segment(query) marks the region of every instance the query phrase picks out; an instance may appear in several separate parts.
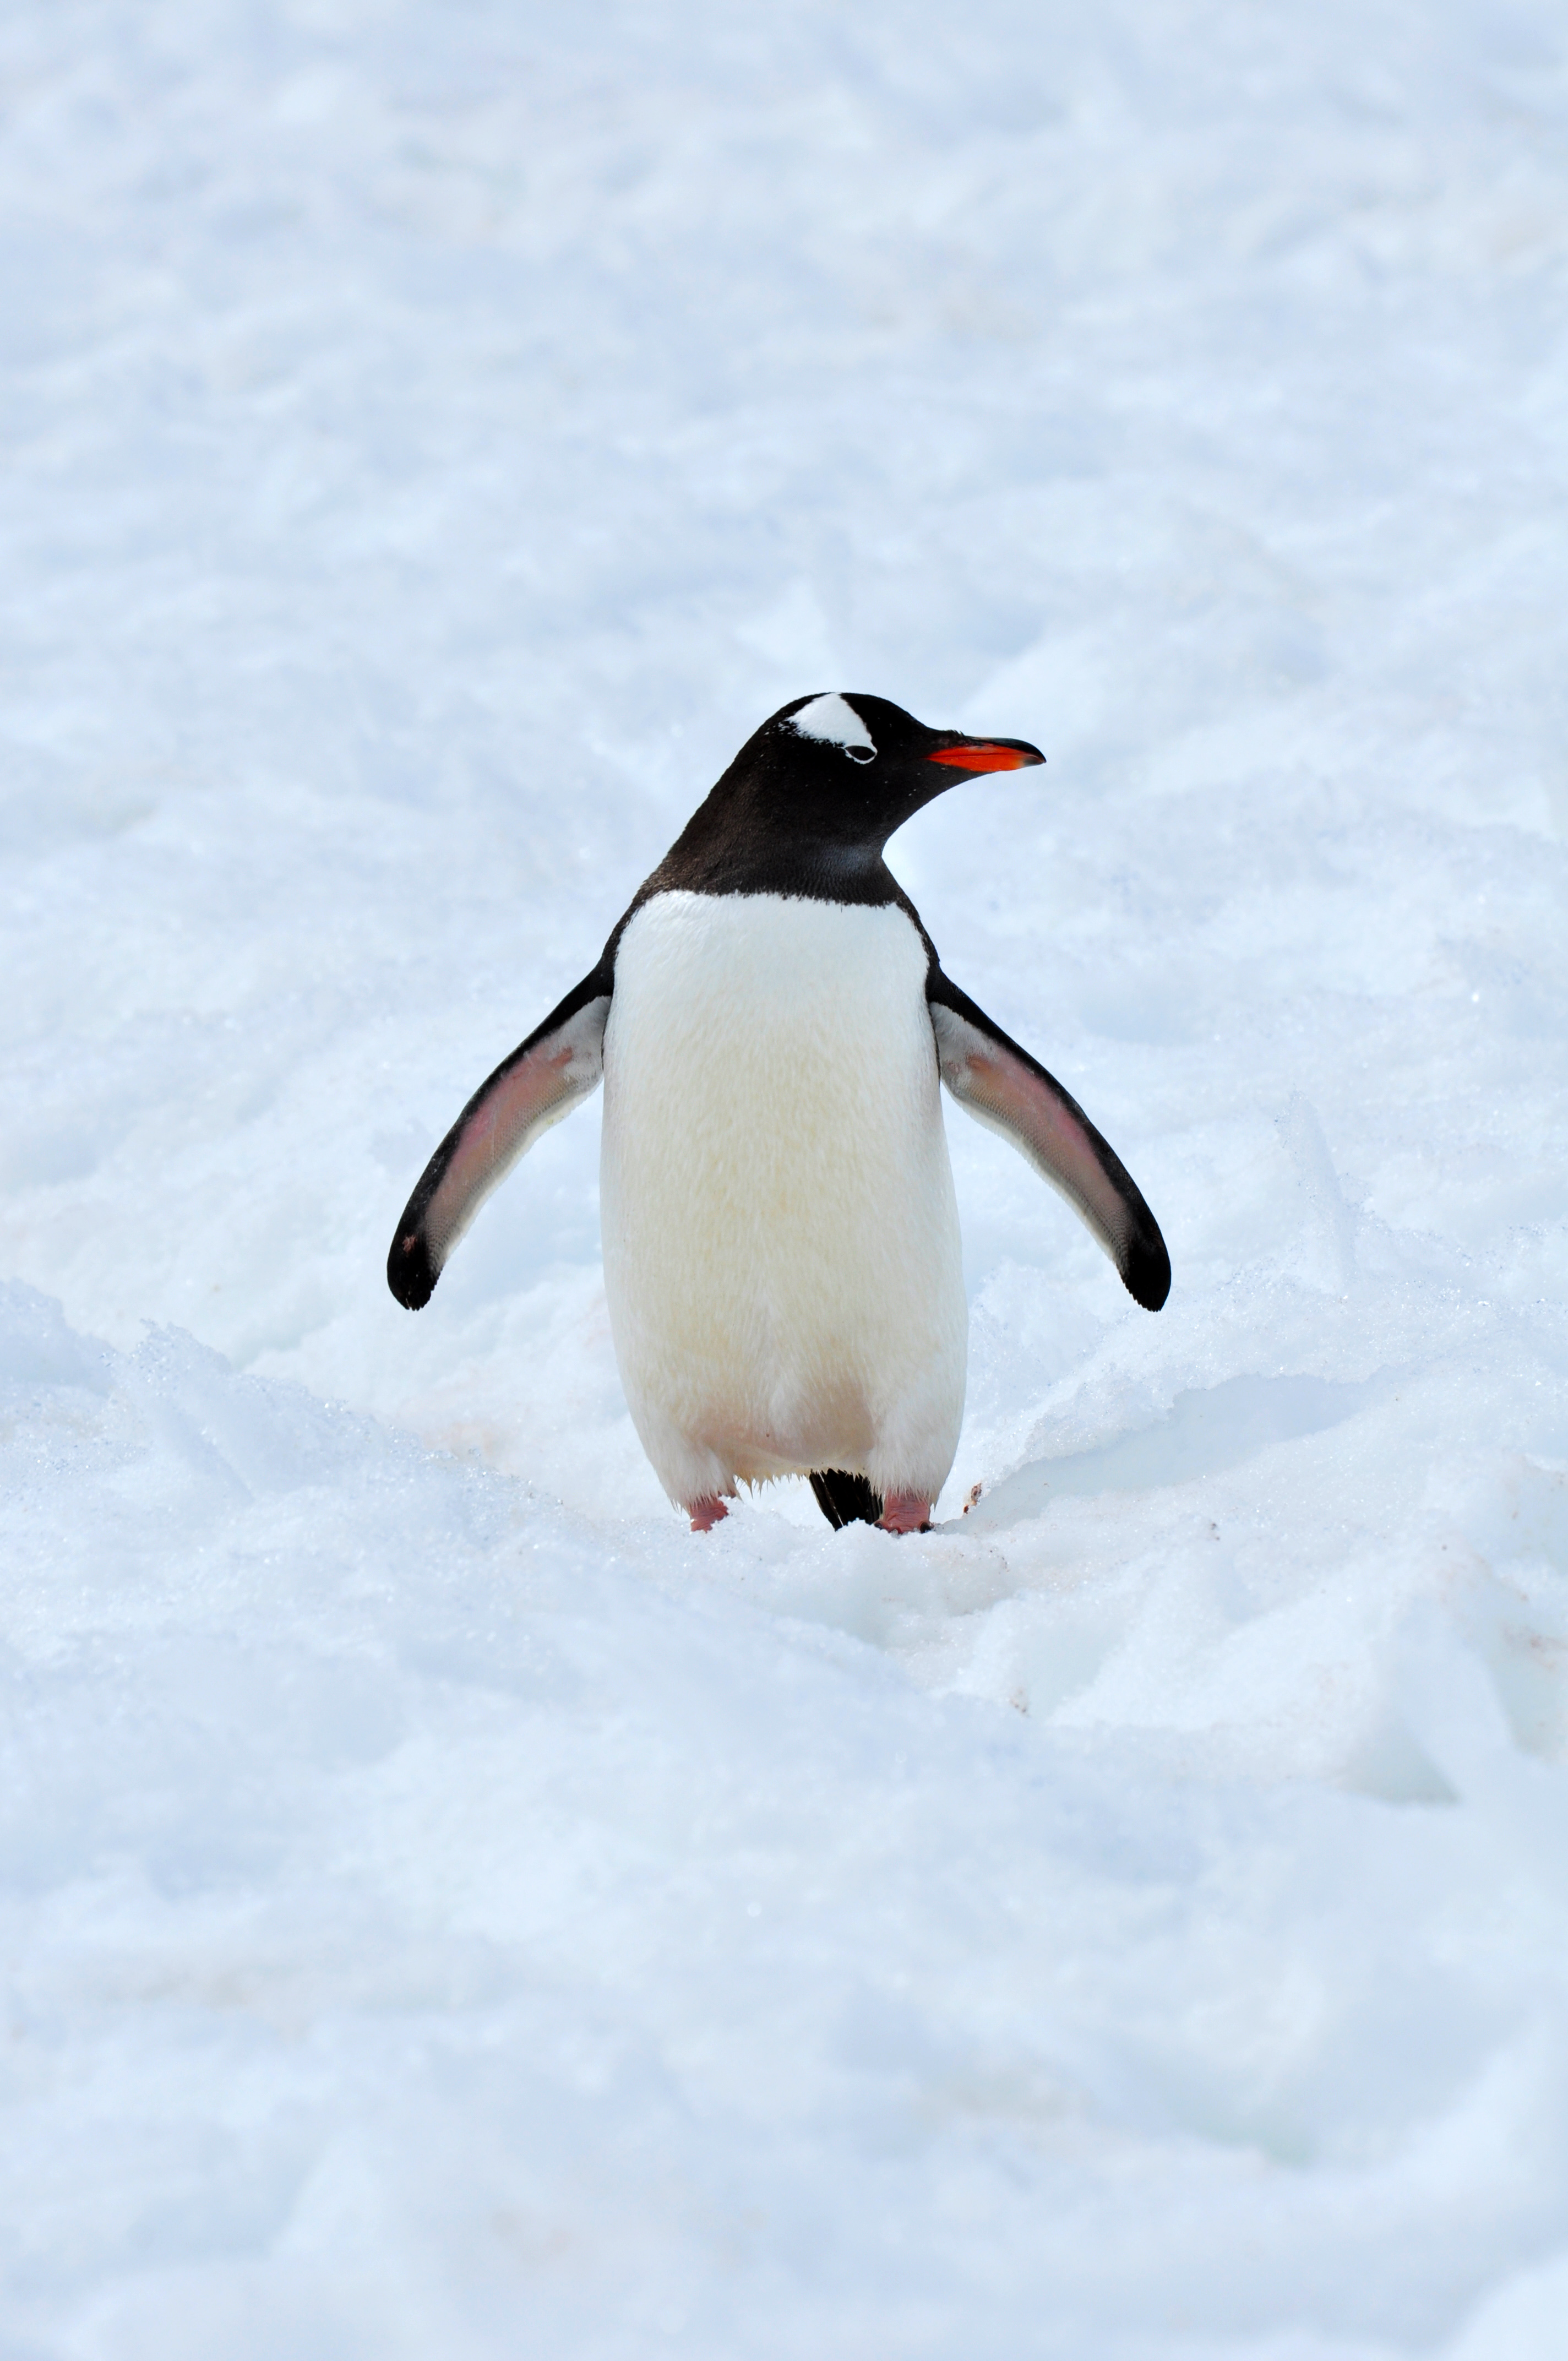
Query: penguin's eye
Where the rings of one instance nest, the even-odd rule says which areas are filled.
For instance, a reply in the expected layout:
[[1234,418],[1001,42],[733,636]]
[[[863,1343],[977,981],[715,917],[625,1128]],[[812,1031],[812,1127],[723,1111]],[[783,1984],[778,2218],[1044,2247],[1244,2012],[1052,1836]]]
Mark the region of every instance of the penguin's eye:
[[875,759],[875,748],[847,746],[842,750],[851,761],[862,764],[870,763]]

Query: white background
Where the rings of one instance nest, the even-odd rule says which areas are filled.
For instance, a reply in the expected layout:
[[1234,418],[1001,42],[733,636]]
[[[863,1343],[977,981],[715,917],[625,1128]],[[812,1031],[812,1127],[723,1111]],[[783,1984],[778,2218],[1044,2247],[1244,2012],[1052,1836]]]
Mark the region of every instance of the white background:
[[[0,20],[0,2267],[3,2361],[1557,2361],[1568,2315],[1568,35],[1546,0],[776,2],[773,6],[18,0]],[[620,909],[743,738],[786,697],[833,687],[889,695],[931,723],[1035,739],[1048,768],[960,785],[893,847],[950,973],[1080,1097],[1144,1186],[1172,1248],[1175,1290],[1152,1319],[1017,1156],[949,1108],[972,1304],[970,1408],[938,1532],[831,1534],[796,1487],[695,1541],[657,1492],[620,1399],[598,1269],[596,1109],[553,1132],[488,1208],[417,1320],[383,1286],[391,1225],[428,1152],[475,1084],[592,962]]]

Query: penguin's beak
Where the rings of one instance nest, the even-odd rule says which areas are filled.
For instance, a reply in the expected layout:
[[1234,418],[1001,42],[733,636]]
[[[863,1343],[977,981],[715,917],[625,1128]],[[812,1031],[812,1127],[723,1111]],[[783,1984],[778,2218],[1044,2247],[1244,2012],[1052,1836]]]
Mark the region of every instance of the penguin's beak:
[[1027,741],[991,741],[967,739],[934,751],[927,759],[940,764],[971,773],[1010,770],[1045,763],[1045,756]]

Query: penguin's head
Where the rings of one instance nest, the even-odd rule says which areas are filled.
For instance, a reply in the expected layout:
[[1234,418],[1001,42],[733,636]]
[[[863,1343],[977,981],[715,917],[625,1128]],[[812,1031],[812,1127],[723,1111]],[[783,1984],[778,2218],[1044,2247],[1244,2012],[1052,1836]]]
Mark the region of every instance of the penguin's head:
[[831,691],[796,698],[775,714],[745,743],[643,889],[824,894],[828,898],[882,900],[894,888],[881,859],[885,841],[912,814],[968,774],[1041,763],[1045,757],[1026,741],[974,738],[957,731],[930,730],[886,698]]
[[797,698],[773,716],[744,749],[734,768],[745,765],[753,796],[771,820],[795,833],[875,851],[915,812],[968,774],[1040,764],[1046,758],[1027,741],[971,737],[957,731],[931,730],[888,699],[859,693],[831,692]]

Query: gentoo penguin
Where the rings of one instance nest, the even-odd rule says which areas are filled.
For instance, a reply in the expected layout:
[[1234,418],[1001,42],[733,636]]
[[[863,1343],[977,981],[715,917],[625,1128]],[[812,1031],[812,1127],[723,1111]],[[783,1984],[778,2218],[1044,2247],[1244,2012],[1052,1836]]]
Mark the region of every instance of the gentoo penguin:
[[899,1532],[925,1527],[956,1452],[965,1390],[967,1321],[958,1217],[938,1080],[972,1114],[1007,1137],[1085,1219],[1140,1305],[1157,1311],[1168,1294],[1171,1267],[1157,1224],[1123,1164],[1069,1093],[946,976],[916,911],[883,861],[884,842],[915,812],[966,775],[1042,763],[1032,744],[931,730],[880,697],[828,692],[786,704],[749,740],[617,924],[597,965],[480,1087],[433,1157],[399,1224],[387,1267],[392,1294],[411,1310],[426,1304],[449,1254],[488,1194],[543,1132],[604,1080],[601,1193],[605,1281],[617,1360],[634,1424],[662,1484],[698,1532],[716,1524],[740,1483],[805,1473],[832,1524],[862,1519]]

